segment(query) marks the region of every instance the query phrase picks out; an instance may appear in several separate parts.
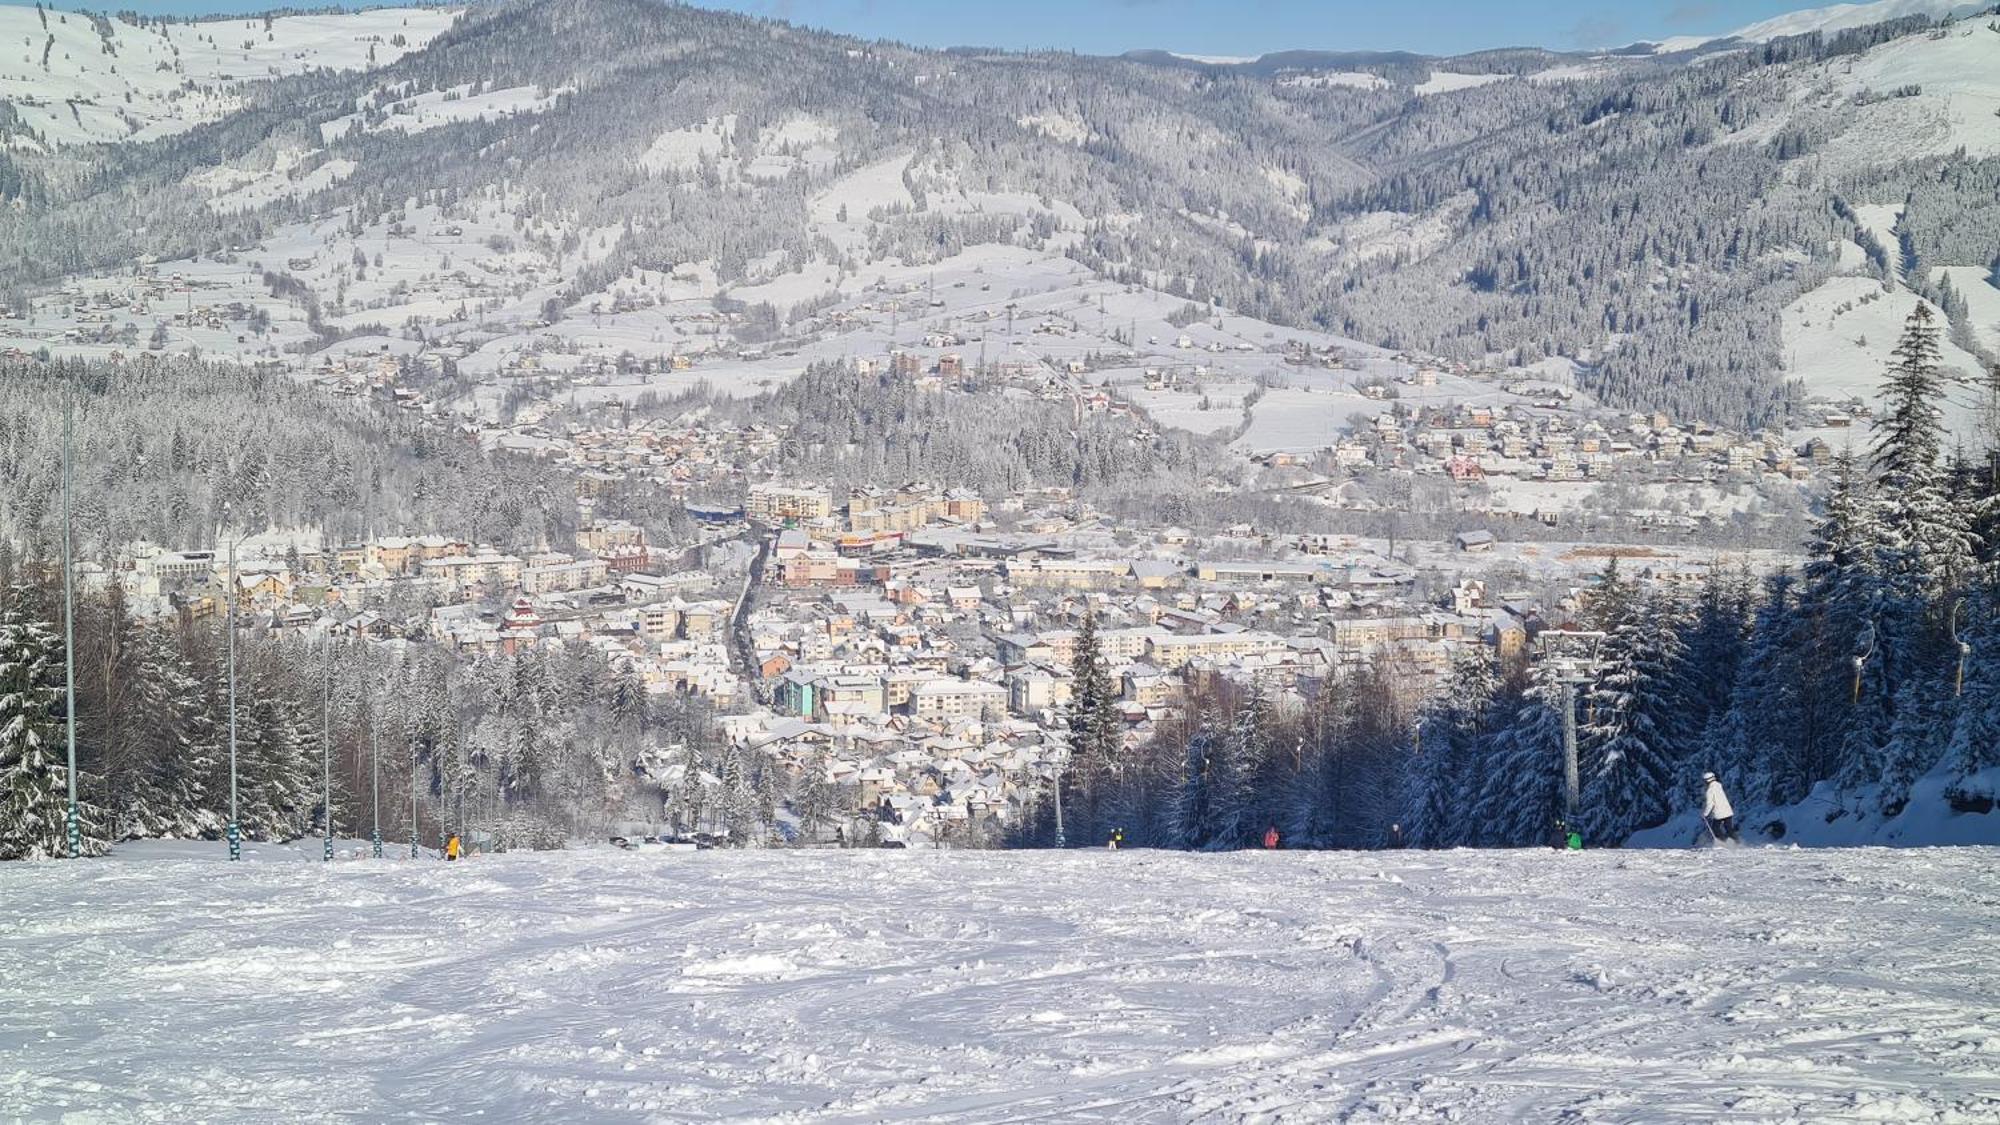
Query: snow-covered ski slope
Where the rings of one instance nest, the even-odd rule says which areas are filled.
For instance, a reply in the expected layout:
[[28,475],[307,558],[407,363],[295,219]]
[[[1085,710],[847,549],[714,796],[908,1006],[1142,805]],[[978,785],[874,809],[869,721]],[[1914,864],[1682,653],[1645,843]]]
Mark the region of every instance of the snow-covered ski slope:
[[2000,973],[1994,972],[2000,853],[1992,849],[1229,854],[868,852],[643,854],[600,849],[444,863],[357,860],[321,865],[314,844],[257,851],[232,870],[216,844],[136,846],[102,862],[0,865],[0,1118],[100,1120],[867,1121],[2000,1121]]

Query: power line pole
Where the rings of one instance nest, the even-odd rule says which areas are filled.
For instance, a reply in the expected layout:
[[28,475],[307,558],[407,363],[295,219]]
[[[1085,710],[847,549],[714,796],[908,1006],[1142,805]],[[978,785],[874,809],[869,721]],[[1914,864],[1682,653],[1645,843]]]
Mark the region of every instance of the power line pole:
[[69,857],[75,859],[81,856],[81,829],[77,790],[77,733],[75,675],[75,637],[74,622],[72,504],[74,384],[76,375],[73,369],[64,386],[64,427],[62,484],[65,627],[66,720],[67,742],[67,798],[66,831]]

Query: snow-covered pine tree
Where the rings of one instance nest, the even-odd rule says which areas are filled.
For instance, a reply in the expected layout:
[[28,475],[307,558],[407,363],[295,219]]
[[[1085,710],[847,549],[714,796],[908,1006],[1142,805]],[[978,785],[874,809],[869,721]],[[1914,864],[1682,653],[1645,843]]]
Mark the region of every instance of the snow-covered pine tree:
[[1076,640],[1072,664],[1072,696],[1063,716],[1070,757],[1062,776],[1064,811],[1071,821],[1067,833],[1073,839],[1094,840],[1105,828],[1098,804],[1104,787],[1123,750],[1123,724],[1118,708],[1119,690],[1104,659],[1098,638],[1094,610],[1087,605]]
[[1600,656],[1600,672],[1585,697],[1589,721],[1579,733],[1583,780],[1580,815],[1586,838],[1601,845],[1621,842],[1634,831],[1663,823],[1670,809],[1672,788],[1688,741],[1685,732],[1685,650],[1680,634],[1684,610],[1672,596],[1625,595],[1594,623],[1607,634]]
[[1562,690],[1548,665],[1536,666],[1527,688],[1515,697],[1502,697],[1495,706],[1511,712],[1507,724],[1482,740],[1478,755],[1486,764],[1486,783],[1478,795],[1473,816],[1474,838],[1466,842],[1482,846],[1532,846],[1550,843],[1554,838],[1554,828],[1564,811]]
[[[308,723],[302,704],[288,691],[284,669],[255,660],[239,679],[238,773],[239,777],[239,819],[246,838],[279,841],[298,839],[307,834],[319,794],[316,743],[318,723]],[[268,655],[271,660],[283,659],[279,653]]]
[[[1305,745],[1306,763],[1298,782],[1291,823],[1291,838],[1308,847],[1353,846],[1352,818],[1359,802],[1356,797],[1356,751],[1366,737],[1369,720],[1369,693],[1375,686],[1366,674],[1345,670],[1329,675],[1312,698],[1301,732]],[[1391,749],[1399,752],[1407,743],[1406,736],[1396,739]]]
[[1974,774],[2000,766],[2000,582],[1988,581],[1978,584],[1966,595],[1966,606],[1961,615],[1961,634],[1970,651],[1965,670],[1965,678],[1945,759],[1955,784],[1961,784]]
[[173,631],[159,624],[134,624],[124,649],[128,664],[127,689],[120,701],[126,712],[122,726],[136,732],[139,762],[121,796],[117,832],[122,837],[188,838],[212,837],[224,830],[225,818],[219,788],[227,782],[221,775],[224,748],[203,686]]
[[1413,846],[1430,848],[1456,846],[1470,839],[1470,810],[1466,807],[1467,795],[1478,791],[1480,766],[1478,751],[1500,685],[1491,652],[1483,645],[1461,648],[1453,657],[1452,667],[1442,687],[1427,704],[1418,720],[1418,742],[1409,771],[1403,822],[1407,841]]
[[[1710,567],[1695,598],[1687,634],[1680,708],[1682,728],[1689,741],[1683,750],[1692,754],[1712,752],[1723,744],[1725,720],[1749,639],[1756,591],[1748,567]],[[1679,792],[1691,792],[1690,786],[1682,785]]]
[[801,830],[801,841],[809,844],[819,842],[826,828],[839,820],[839,794],[828,773],[828,763],[824,753],[814,753],[800,766],[791,804]]
[[1209,792],[1212,826],[1205,847],[1227,849],[1249,846],[1258,840],[1270,821],[1264,812],[1259,785],[1270,752],[1271,707],[1260,690],[1239,706],[1221,736],[1208,753]]
[[740,748],[731,745],[723,753],[720,772],[721,788],[718,805],[723,828],[732,843],[740,846],[749,844],[757,834],[756,812],[757,798],[753,788],[749,767]]
[[[1882,571],[1886,530],[1880,523],[1876,493],[1849,451],[1836,456],[1822,516],[1814,525],[1797,594],[1798,622],[1780,622],[1780,628],[1793,637],[1791,656],[1801,686],[1796,705],[1827,720],[1810,742],[1801,742],[1795,759],[1809,771],[1805,785],[1834,776],[1872,780],[1877,770],[1879,749],[1886,738],[1890,704],[1885,686],[1877,625],[1882,612],[1886,586]],[[1788,792],[1792,786],[1772,773],[1773,785]],[[1864,658],[1856,675],[1855,659]]]
[[1947,388],[1940,364],[1939,330],[1928,307],[1920,304],[1907,321],[1885,381],[1883,412],[1876,418],[1872,462],[1877,478],[1877,503],[1872,507],[1880,579],[1870,591],[1865,612],[1874,631],[1874,651],[1861,679],[1863,689],[1840,781],[1850,789],[1879,784],[1882,807],[1899,809],[1911,783],[1941,757],[1951,726],[1951,704],[1940,679],[1949,656],[1943,625],[1949,599],[1974,570],[1977,546],[1968,509],[1955,497],[1951,477],[1940,461],[1944,437],[1942,406]]
[[62,651],[52,626],[27,614],[24,591],[14,590],[0,611],[0,860],[54,858],[68,856],[67,819],[68,802],[63,723],[59,713],[64,693]]
[[1971,573],[1976,549],[1966,510],[1953,502],[1948,475],[1940,462],[1945,436],[1942,407],[1948,390],[1941,364],[1940,330],[1928,306],[1920,303],[1905,323],[1881,395],[1884,405],[1873,426],[1872,467],[1877,476],[1879,503],[1877,522],[1883,530],[1883,568],[1898,597],[1923,598],[1934,604]]
[[[1721,773],[1728,763],[1746,767],[1739,797],[1745,805],[1784,805],[1797,801],[1831,768],[1833,743],[1814,720],[1822,684],[1802,662],[1804,638],[1813,627],[1813,620],[1800,613],[1798,576],[1782,569],[1765,580],[1764,596],[1755,613],[1750,635],[1710,759],[1695,764]],[[1689,779],[1682,793],[1691,800],[1699,800],[1699,786]]]
[[1197,851],[1206,847],[1215,839],[1217,828],[1211,759],[1223,737],[1217,718],[1212,711],[1204,709],[1186,743],[1180,784],[1172,797],[1164,834],[1166,846]]

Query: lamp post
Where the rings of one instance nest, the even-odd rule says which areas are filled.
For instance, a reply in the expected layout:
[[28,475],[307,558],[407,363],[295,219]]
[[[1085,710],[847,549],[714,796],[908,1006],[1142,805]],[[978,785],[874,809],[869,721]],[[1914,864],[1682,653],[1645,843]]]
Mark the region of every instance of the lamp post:
[[1956,625],[1960,611],[1964,603],[1962,599],[1954,603],[1950,619],[1950,634],[1958,655],[1955,679],[1954,697],[1962,697],[1966,665],[1970,655],[1971,645],[1958,635]]
[[1875,628],[1872,623],[1866,623],[1863,627],[1857,639],[1863,650],[1852,657],[1853,678],[1852,683],[1851,704],[1858,706],[1865,664],[1874,651],[1876,640]]
[[1055,845],[1058,850],[1066,848],[1066,835],[1064,830],[1061,786],[1063,772],[1068,760],[1068,751],[1066,746],[1055,765],[1053,776],[1055,825],[1056,829]]
[[420,857],[418,834],[418,762],[416,745],[413,739],[409,744],[410,754],[410,805],[409,838],[410,858],[414,860]]
[[332,862],[334,849],[333,811],[331,803],[330,767],[331,759],[331,695],[333,667],[333,641],[330,635],[326,639],[326,654],[324,662],[322,747],[323,755],[323,799],[324,835],[323,862]]
[[383,845],[380,820],[380,755],[379,732],[371,715],[370,731],[371,735],[372,811],[373,826],[372,835],[372,858],[380,860],[383,856]]
[[64,385],[64,423],[62,481],[64,582],[64,599],[67,762],[66,767],[67,795],[66,832],[69,857],[73,859],[81,856],[81,829],[77,789],[77,739],[73,570],[72,506],[74,385],[75,375],[73,371]]
[[227,559],[227,587],[225,591],[225,619],[227,654],[228,739],[229,755],[229,815],[226,831],[229,858],[232,862],[241,860],[241,835],[239,814],[236,624],[236,604],[237,592],[236,553],[238,541],[234,536],[233,508],[230,502],[224,501],[224,519],[230,530]]

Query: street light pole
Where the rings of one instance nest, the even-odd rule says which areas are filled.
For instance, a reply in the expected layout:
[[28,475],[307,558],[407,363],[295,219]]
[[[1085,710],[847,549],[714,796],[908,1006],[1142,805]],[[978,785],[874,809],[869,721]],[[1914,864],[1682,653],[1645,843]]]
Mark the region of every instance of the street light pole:
[[333,641],[330,635],[326,639],[326,654],[324,662],[322,747],[323,753],[323,793],[324,839],[323,862],[332,862],[334,849],[333,812],[331,802],[330,767],[331,759],[331,695],[333,664]]
[[81,856],[81,830],[77,788],[77,741],[73,570],[72,506],[74,385],[75,375],[73,371],[64,385],[64,426],[62,483],[65,626],[66,724],[67,738],[67,797],[66,832],[69,857],[73,859]]
[[1959,636],[1956,624],[1964,602],[1962,598],[1954,604],[1950,619],[1950,636],[1956,647],[1958,656],[1955,679],[1954,698],[1962,697],[1966,665],[1971,651],[1971,645]]
[[1056,826],[1055,845],[1057,849],[1066,848],[1066,837],[1064,829],[1061,786],[1063,767],[1066,763],[1067,754],[1065,753],[1064,760],[1058,762],[1054,775],[1054,807]]
[[379,732],[375,724],[374,717],[371,717],[371,725],[372,816],[373,820],[372,843],[372,858],[380,860],[383,856],[383,851],[380,818],[380,755]]
[[237,541],[234,537],[233,510],[230,502],[225,502],[224,513],[230,535],[227,559],[227,588],[225,592],[227,663],[229,772],[230,791],[229,818],[226,830],[229,858],[232,862],[241,860],[241,834],[239,816],[237,684],[236,633],[236,595],[237,591],[236,556]]
[[1852,661],[1853,672],[1851,704],[1858,707],[1861,693],[1863,674],[1866,662],[1872,656],[1876,643],[1875,630],[1872,622],[1864,624],[1858,639],[1863,647],[1862,651],[1853,656]]

